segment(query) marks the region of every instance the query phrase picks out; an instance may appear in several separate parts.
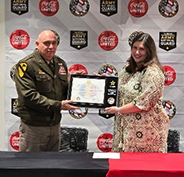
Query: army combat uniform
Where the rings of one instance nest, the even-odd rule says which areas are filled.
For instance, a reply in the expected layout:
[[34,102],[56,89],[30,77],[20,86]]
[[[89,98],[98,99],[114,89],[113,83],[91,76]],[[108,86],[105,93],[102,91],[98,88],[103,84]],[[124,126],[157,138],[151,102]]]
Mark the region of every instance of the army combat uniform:
[[[67,93],[68,81],[67,77],[68,75],[68,71],[66,63],[60,58],[56,56],[53,57],[54,67],[55,71],[53,73],[46,62],[39,53],[36,48],[35,51],[23,59],[19,61],[16,67],[15,79],[16,87],[18,95],[18,107],[17,107],[19,115],[21,119],[21,124],[24,125],[43,128],[47,127],[49,128],[55,126],[59,127],[61,118],[61,112],[60,114],[61,104],[62,100],[66,99]],[[22,127],[20,125],[20,133],[24,133],[25,130],[22,130]]]

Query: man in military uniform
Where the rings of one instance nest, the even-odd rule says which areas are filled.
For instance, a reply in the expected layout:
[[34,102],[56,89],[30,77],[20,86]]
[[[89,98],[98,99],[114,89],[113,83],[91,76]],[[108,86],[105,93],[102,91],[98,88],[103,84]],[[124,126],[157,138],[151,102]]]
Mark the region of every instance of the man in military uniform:
[[64,60],[55,55],[57,48],[57,41],[56,36],[54,32],[50,30],[45,30],[39,34],[38,38],[36,42],[36,48],[34,52],[19,61],[16,67],[16,71],[15,80],[16,88],[18,95],[18,112],[21,118],[20,126],[19,131],[20,135],[19,140],[19,151],[59,151],[60,145],[60,130],[61,110],[71,110],[79,108],[71,105],[72,101],[66,99],[68,84],[68,71],[67,66]]

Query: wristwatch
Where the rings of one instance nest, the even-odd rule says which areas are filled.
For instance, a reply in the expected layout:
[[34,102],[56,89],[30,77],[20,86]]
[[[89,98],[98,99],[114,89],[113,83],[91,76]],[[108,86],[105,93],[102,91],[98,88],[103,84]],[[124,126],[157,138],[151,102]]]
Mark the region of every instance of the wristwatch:
[[120,111],[120,107],[118,107],[117,110],[117,114],[120,115],[121,114]]

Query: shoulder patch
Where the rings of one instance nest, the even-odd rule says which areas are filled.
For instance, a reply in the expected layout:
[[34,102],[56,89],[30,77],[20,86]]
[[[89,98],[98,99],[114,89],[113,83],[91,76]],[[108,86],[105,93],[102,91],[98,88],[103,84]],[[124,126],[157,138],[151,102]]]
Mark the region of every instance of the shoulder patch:
[[18,67],[18,72],[20,77],[23,77],[27,69],[27,63],[20,63]]

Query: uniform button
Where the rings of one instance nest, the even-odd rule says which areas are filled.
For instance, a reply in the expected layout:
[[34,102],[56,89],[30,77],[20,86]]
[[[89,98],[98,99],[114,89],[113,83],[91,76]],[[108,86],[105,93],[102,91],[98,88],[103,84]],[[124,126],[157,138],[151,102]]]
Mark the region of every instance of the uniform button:
[[54,75],[54,78],[58,77],[56,76],[58,75]]

